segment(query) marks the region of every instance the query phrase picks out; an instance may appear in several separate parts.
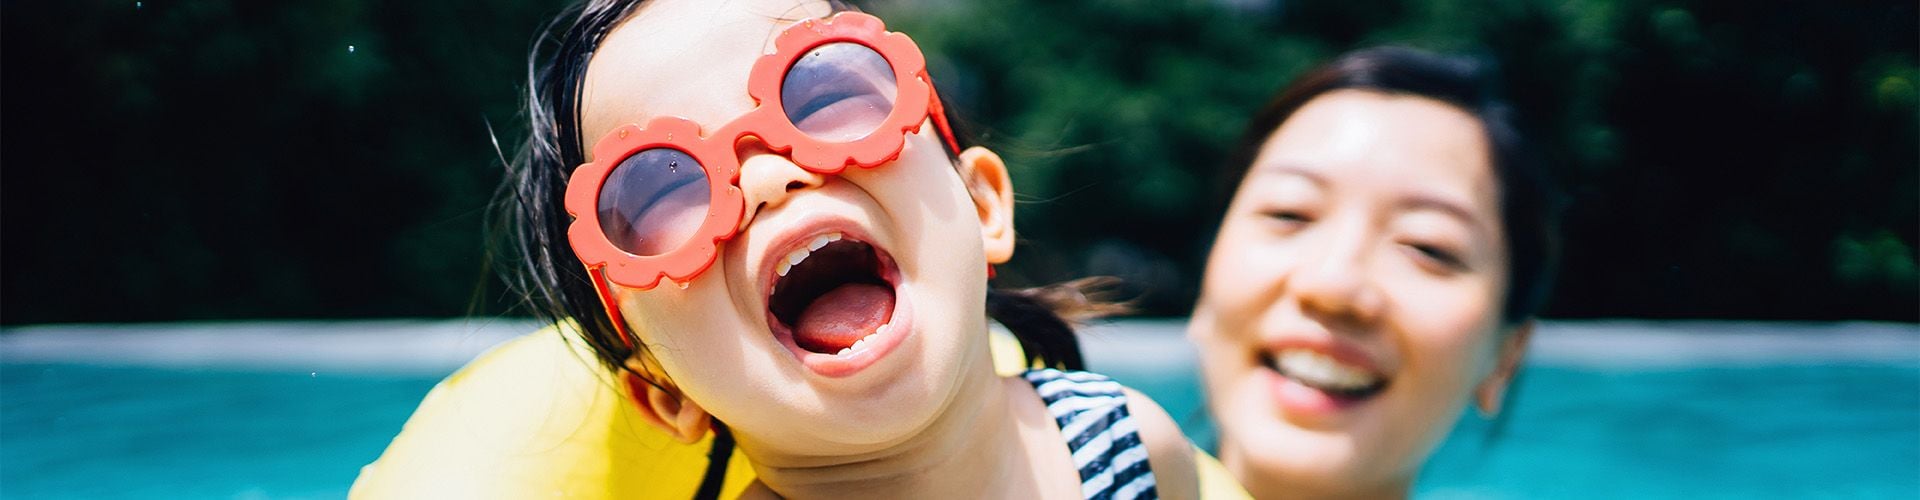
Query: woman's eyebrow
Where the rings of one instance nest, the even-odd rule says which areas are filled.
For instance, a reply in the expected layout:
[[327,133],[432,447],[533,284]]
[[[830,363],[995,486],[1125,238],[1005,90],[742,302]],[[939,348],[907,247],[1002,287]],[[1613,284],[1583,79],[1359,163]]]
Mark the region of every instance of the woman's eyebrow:
[[1407,196],[1398,204],[1402,210],[1412,211],[1417,210],[1430,210],[1439,212],[1455,218],[1472,227],[1484,230],[1488,229],[1484,222],[1463,204],[1457,202],[1450,198],[1424,193],[1415,193]]
[[1263,175],[1284,176],[1296,176],[1307,180],[1319,187],[1324,187],[1329,184],[1328,179],[1319,172],[1294,163],[1267,163],[1257,168],[1256,172]]

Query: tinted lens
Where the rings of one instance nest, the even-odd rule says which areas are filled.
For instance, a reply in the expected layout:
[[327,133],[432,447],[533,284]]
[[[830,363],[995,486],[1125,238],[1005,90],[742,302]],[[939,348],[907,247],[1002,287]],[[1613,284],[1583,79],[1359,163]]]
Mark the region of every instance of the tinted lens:
[[598,217],[601,228],[615,246],[634,255],[649,256],[665,253],[685,243],[702,224],[710,204],[710,190],[705,171],[685,152],[667,148],[643,150],[625,159],[611,172],[602,186],[598,200]]
[[876,130],[893,109],[898,87],[893,71],[886,59],[869,47],[855,43],[840,42],[819,46],[801,57],[791,66],[782,83],[781,98],[787,117],[802,132],[817,139],[836,142],[846,142],[864,137]]

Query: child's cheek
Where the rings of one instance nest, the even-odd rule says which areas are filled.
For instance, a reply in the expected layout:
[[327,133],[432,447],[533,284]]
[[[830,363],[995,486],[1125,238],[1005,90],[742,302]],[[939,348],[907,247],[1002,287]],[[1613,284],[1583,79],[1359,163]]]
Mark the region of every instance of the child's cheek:
[[[714,340],[717,334],[724,332],[733,337],[740,337],[745,333],[738,328],[743,323],[741,313],[744,300],[736,301],[731,287],[726,259],[721,258],[684,287],[664,278],[654,289],[642,291],[628,289],[620,294],[622,312],[636,335],[649,344],[659,344],[663,347],[681,347]],[[656,351],[656,356],[667,355]]]

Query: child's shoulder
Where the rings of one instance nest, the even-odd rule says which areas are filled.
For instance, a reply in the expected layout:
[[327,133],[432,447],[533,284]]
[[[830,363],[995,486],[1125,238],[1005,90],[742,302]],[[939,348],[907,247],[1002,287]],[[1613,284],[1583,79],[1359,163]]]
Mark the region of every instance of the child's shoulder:
[[1172,498],[1198,498],[1198,487],[1194,449],[1173,419],[1152,399],[1103,375],[1091,372],[1036,368],[1017,375],[1030,385],[1059,429],[1076,468],[1081,471],[1082,490],[1089,495],[1114,498],[1127,498],[1161,496]]
[[[1135,425],[1141,429],[1141,437],[1150,457],[1149,463],[1161,477],[1155,480],[1162,484],[1157,490],[1165,496],[1172,498],[1190,497],[1180,492],[1183,484],[1197,484],[1200,497],[1209,499],[1240,500],[1251,498],[1220,463],[1205,451],[1193,446],[1170,415],[1149,397],[1097,373],[1050,370],[1061,374],[1075,373],[1074,377],[1086,380],[1103,380],[1120,389],[1128,413],[1139,418]],[[990,344],[996,372],[1012,381],[1039,390],[1028,375],[1051,381],[1051,373],[1024,365],[1024,357],[1017,340],[1004,329],[994,327]]]

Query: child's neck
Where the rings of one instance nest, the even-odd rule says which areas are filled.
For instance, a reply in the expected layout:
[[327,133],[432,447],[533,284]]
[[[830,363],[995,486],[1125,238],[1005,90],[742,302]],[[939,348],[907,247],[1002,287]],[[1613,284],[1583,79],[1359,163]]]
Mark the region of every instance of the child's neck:
[[[1012,386],[994,373],[987,351],[981,348],[946,411],[915,437],[871,453],[845,457],[755,456],[748,445],[743,445],[762,484],[788,498],[927,498],[931,497],[1030,498],[1049,487],[1036,481],[1048,467],[1035,463],[1034,448],[1027,445],[1036,427],[1012,401]],[[1044,419],[1044,407],[1040,407],[1042,430],[1052,431],[1052,421]]]

